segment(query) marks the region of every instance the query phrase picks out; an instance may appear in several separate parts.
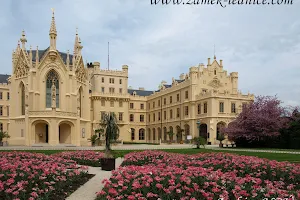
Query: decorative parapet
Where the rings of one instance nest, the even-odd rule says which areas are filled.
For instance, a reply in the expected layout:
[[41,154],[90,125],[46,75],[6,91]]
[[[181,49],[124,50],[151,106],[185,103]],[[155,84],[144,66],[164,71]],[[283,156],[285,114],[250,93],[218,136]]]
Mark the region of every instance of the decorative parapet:
[[186,87],[189,87],[191,83],[190,80],[191,79],[188,79],[180,83],[174,84],[169,88],[164,88],[164,89],[157,92],[155,92],[149,96],[148,95],[148,100],[157,98],[158,97],[165,95],[169,93],[171,93]]
[[118,100],[129,101],[130,97],[130,95],[128,94],[111,93],[99,93],[99,92],[97,93],[93,92],[91,96],[91,99],[94,100],[103,100],[101,99],[110,100]]
[[128,76],[128,72],[127,71],[115,70],[102,69],[98,69],[94,71],[93,74],[94,76],[99,75],[104,75],[119,76]]
[[0,83],[0,87],[3,88],[7,88],[8,90],[9,84],[7,83]]
[[217,90],[211,90],[207,92],[203,92],[197,95],[196,96],[196,100],[200,100],[206,98],[214,97],[227,98],[245,99],[250,100],[254,100],[254,94],[252,94],[248,93],[247,95],[243,94],[240,92],[239,92],[236,94],[232,94],[227,91],[226,91],[223,93],[221,93]]
[[[29,111],[29,115],[34,116],[53,116],[53,111],[49,110],[50,111]],[[70,117],[77,117],[77,113],[70,112],[60,111],[56,111],[55,114],[55,116]]]
[[142,96],[134,95],[130,95],[130,100],[133,101],[146,101],[147,100],[147,96]]

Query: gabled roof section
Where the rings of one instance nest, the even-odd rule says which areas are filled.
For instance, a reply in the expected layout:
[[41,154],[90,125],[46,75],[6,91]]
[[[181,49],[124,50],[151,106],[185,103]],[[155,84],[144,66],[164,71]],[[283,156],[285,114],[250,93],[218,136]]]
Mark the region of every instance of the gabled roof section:
[[132,89],[128,89],[128,93],[131,95],[133,95],[133,92],[136,92],[136,95],[139,96],[149,96],[154,93],[152,92],[154,91],[139,90]]
[[[41,60],[46,52],[47,52],[50,47],[46,48],[48,49],[42,50],[38,50],[39,60],[40,62]],[[62,52],[58,51],[58,52],[62,59],[65,64],[66,64],[67,57],[67,53]],[[35,63],[36,59],[36,55],[37,51],[36,50],[32,50],[32,61],[34,61]],[[72,61],[73,55],[71,54],[69,54],[70,58],[70,65],[72,65]],[[28,55],[29,54],[29,50],[27,50]]]
[[215,65],[216,64],[218,66],[220,66],[217,60],[215,58],[211,65]]
[[11,75],[4,74],[0,74],[0,83],[8,83],[8,80],[7,80],[10,76]]

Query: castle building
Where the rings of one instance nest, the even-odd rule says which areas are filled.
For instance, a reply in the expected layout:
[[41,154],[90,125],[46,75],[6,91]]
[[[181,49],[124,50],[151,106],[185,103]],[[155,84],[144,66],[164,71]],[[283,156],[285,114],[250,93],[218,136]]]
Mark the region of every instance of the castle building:
[[155,91],[147,91],[143,88],[135,89],[128,87],[128,65],[123,65],[121,70],[110,70],[102,69],[99,62],[88,63],[84,64],[83,60],[81,40],[76,30],[73,54],[58,51],[56,47],[58,35],[56,30],[55,19],[53,12],[49,34],[49,47],[43,50],[27,48],[27,40],[24,30],[16,49],[12,52],[12,75],[0,75],[0,130],[8,132],[11,137],[8,140],[9,145],[21,145],[32,146],[45,145],[90,146],[88,139],[100,127],[99,123],[104,113],[109,112],[116,112],[120,129],[120,140],[130,142],[154,143],[175,142],[181,143],[192,137],[201,136],[207,139],[210,144],[217,144],[217,135],[221,127],[229,124],[241,110],[244,105],[254,100],[254,95],[250,94],[243,95],[238,89],[238,72],[233,72],[229,74],[223,68],[222,60],[217,61],[215,56],[211,63],[209,58],[206,66],[202,64],[190,67],[188,74],[181,74],[179,79],[172,78],[172,83],[161,82],[159,90]]

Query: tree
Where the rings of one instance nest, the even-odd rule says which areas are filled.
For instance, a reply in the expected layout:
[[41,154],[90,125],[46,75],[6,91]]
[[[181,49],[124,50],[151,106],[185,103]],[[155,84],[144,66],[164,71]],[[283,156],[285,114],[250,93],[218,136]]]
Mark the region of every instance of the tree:
[[170,131],[166,133],[169,135],[170,142],[171,144],[173,139],[174,133],[171,129]]
[[282,148],[300,149],[300,113],[298,110],[298,108],[294,108],[289,117],[285,117],[289,120],[288,127],[286,128],[281,129],[280,132],[281,134],[277,141],[277,147]]
[[92,146],[95,146],[96,143],[100,138],[95,134],[91,136],[92,137],[87,139],[91,142]]
[[10,138],[10,135],[6,132],[0,131],[0,146],[3,146],[3,139],[6,138]]
[[193,144],[197,147],[195,148],[200,149],[200,146],[203,146],[205,148],[206,143],[207,143],[206,139],[200,136],[198,137],[194,137],[192,141],[193,141]]
[[119,130],[120,132],[117,122],[117,118],[115,114],[116,113],[111,112],[103,115],[103,118],[101,122],[101,126],[104,128],[105,132],[105,143],[106,141],[105,148],[105,156],[108,158],[113,157],[111,150],[111,143],[119,138]]
[[219,142],[219,147],[223,147],[223,146],[222,142],[225,138],[223,133],[219,133],[218,135],[217,133],[217,139]]
[[287,113],[285,109],[280,105],[281,101],[276,98],[278,97],[264,96],[257,96],[255,101],[243,107],[242,111],[235,120],[228,125],[228,127],[223,129],[222,132],[228,134],[228,138],[235,141],[239,139],[245,140],[248,142],[258,142],[265,141],[268,139],[276,137],[280,135],[280,129],[284,127],[288,123],[285,117]]

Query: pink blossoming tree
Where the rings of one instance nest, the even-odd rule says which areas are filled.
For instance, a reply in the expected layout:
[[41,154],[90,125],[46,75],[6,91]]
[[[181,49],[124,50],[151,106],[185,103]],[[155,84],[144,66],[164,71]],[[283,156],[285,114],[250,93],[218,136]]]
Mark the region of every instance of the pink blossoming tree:
[[264,141],[264,140],[276,137],[280,135],[279,130],[284,127],[287,123],[286,113],[286,109],[280,105],[281,101],[276,98],[278,97],[264,96],[257,96],[255,101],[243,107],[242,111],[235,120],[228,125],[228,127],[223,129],[223,132],[228,134],[229,139],[234,140],[241,139],[245,139],[250,142]]

